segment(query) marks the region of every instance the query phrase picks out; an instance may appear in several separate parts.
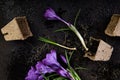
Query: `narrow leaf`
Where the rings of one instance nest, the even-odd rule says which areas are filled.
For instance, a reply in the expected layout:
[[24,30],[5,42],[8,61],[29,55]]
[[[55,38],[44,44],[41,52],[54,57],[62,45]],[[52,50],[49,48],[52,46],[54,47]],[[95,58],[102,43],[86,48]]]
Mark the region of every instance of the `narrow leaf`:
[[69,50],[76,50],[76,48],[70,48],[60,44],[48,39],[41,37],[38,39],[43,42],[47,43],[61,47]]
[[76,26],[76,23],[80,13],[80,9],[79,9],[76,15],[74,22],[74,26]]
[[58,29],[53,32],[58,32],[70,30],[69,28],[60,28],[62,29]]

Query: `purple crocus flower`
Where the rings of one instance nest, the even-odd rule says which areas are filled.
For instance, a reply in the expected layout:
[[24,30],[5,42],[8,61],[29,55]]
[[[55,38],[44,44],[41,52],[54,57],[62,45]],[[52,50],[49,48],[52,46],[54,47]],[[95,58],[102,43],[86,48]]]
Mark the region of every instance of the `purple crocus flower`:
[[58,20],[59,17],[57,16],[53,9],[49,8],[50,9],[47,9],[44,15],[44,17],[48,19],[49,20]]
[[52,8],[48,8],[45,13],[44,16],[47,20],[59,20],[63,22],[67,25],[70,26],[68,25],[72,25],[71,24],[67,22],[58,16]]
[[[57,60],[56,51],[55,50],[51,50],[51,52],[46,55],[46,58],[41,61],[38,61],[36,65],[35,64],[35,68],[33,67],[32,66],[28,73],[27,78],[26,76],[25,80],[44,80],[44,76],[43,75],[47,74],[45,73],[50,73],[55,72],[60,75],[64,77],[68,78],[72,80],[72,79],[69,72],[63,68]],[[63,61],[66,61],[64,57],[62,56]]]
[[[51,50],[51,51],[52,52],[47,54],[45,59],[42,60],[43,63],[51,68],[57,73],[62,76],[67,78],[71,78],[70,73],[62,67],[58,61],[57,60],[56,51],[55,50]],[[64,57],[64,59],[65,59],[65,58]]]
[[45,73],[50,73],[54,72],[51,68],[45,65],[41,62],[40,61],[36,63],[38,64],[35,65],[35,68],[33,67],[32,66],[28,73],[27,78],[26,76],[25,80],[44,80],[43,77],[44,79],[43,75],[47,74]]

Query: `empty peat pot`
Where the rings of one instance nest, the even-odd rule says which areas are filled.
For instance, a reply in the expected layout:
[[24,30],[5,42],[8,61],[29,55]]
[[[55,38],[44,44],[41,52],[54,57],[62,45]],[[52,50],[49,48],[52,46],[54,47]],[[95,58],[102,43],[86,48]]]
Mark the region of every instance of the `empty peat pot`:
[[109,23],[105,31],[105,35],[106,34],[109,36],[114,36],[112,37],[116,36],[119,36],[120,38],[120,14],[113,14]]
[[91,47],[90,47],[88,52],[85,53],[84,57],[88,57],[90,59],[94,61],[108,61],[110,58],[112,54],[113,48],[112,46],[111,46],[107,43],[100,39],[92,39],[92,40],[91,44],[92,43]]
[[30,30],[27,20],[25,16],[21,17],[16,17],[1,29],[2,34],[3,34],[6,41],[17,40],[24,40],[31,36],[33,36],[32,32]]

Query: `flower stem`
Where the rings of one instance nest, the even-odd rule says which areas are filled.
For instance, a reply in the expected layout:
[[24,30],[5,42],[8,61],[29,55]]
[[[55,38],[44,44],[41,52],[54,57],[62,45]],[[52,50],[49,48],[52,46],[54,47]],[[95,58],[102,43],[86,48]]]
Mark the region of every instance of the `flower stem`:
[[86,51],[88,51],[88,49],[83,38],[76,28],[76,27],[71,24],[70,26],[69,24],[69,27],[78,37]]
[[65,50],[66,61],[67,59],[68,69],[66,69],[70,72],[71,80],[82,80],[80,78],[73,68],[71,67],[68,56],[66,51]]
[[64,23],[68,26],[69,26],[69,23],[68,23],[64,20],[59,17],[57,17],[57,19]]

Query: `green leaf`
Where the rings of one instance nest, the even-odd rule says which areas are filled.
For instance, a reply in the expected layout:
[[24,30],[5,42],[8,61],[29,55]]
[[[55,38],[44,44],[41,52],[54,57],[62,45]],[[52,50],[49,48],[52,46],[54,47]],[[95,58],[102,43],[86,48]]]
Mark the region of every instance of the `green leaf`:
[[39,40],[43,42],[47,43],[61,47],[69,50],[76,50],[76,48],[70,48],[60,44],[46,38],[40,37],[39,36]]
[[79,32],[74,25],[70,24],[72,25],[68,26],[76,35],[79,39],[86,51],[88,51],[88,49],[82,36]]
[[46,38],[40,37],[39,36],[39,40],[43,42],[55,45],[58,45],[58,43],[54,42],[51,40]]
[[53,32],[58,32],[70,30],[69,28],[60,28],[62,29],[58,29]]
[[67,51],[65,51],[66,60],[67,60],[68,69],[67,70],[71,73],[71,77],[75,80],[81,80],[77,73],[76,72],[70,65],[69,59],[67,53]]
[[79,9],[76,15],[74,22],[74,26],[76,26],[76,23],[80,13],[80,9]]
[[76,67],[75,70],[79,70],[81,69],[84,70],[82,69],[87,70],[87,68],[85,68],[78,66],[80,67]]
[[74,52],[73,50],[71,53],[70,51],[69,63]]
[[68,54],[67,56],[67,51],[65,49],[65,55],[67,62],[67,63],[69,69],[71,67],[69,61]]
[[43,76],[45,80],[49,80],[49,78],[44,75]]

